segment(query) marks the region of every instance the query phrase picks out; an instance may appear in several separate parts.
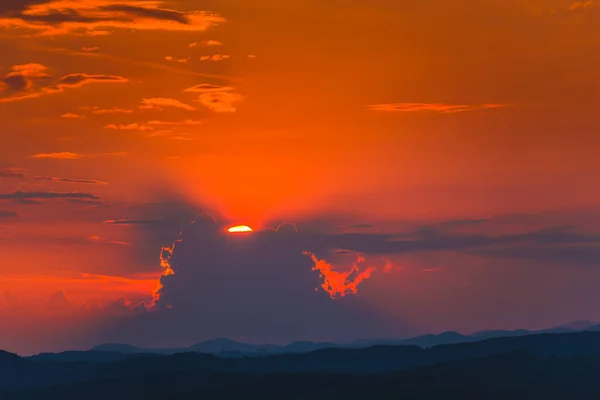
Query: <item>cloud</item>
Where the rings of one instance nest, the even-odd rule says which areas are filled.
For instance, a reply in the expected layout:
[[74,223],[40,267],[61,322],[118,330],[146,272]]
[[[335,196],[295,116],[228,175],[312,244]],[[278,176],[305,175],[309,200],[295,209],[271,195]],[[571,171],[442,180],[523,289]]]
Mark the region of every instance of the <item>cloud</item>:
[[221,86],[209,84],[201,84],[185,89],[184,92],[195,93],[201,93],[196,101],[210,109],[212,111],[222,113],[229,113],[237,111],[233,104],[244,100],[244,96],[235,92],[233,87],[227,86]]
[[114,152],[95,154],[84,154],[69,152],[59,152],[55,153],[46,153],[36,154],[28,157],[34,159],[45,159],[68,160],[73,160],[85,158],[98,157],[116,157],[125,156],[128,154],[124,152]]
[[189,48],[193,48],[197,46],[199,44],[196,42],[192,42],[194,43],[189,44]]
[[89,184],[102,185],[106,185],[109,183],[105,182],[96,180],[91,180],[77,179],[69,178],[47,177],[37,176],[33,179],[38,180],[49,181],[66,183]]
[[129,124],[109,124],[105,126],[105,129],[116,130],[130,130],[141,131],[143,132],[152,130],[153,128],[143,124],[133,123]]
[[57,79],[45,71],[49,68],[43,65],[34,63],[19,65],[13,66],[10,72],[2,78],[0,78],[0,103],[5,102],[9,102],[35,98],[45,95],[60,93],[69,88],[77,88],[90,83],[127,83],[127,79],[119,76],[101,75],[90,75],[83,73],[70,74]]
[[129,317],[116,321],[109,336],[115,340],[155,340],[166,334],[174,341],[188,342],[223,336],[241,340],[284,341],[307,339],[320,340],[348,340],[357,336],[383,336],[395,335],[409,331],[400,321],[395,320],[393,329],[361,296],[350,296],[367,278],[368,266],[328,266],[318,269],[311,257],[303,253],[302,237],[289,224],[274,230],[258,231],[250,235],[234,235],[226,233],[227,224],[216,221],[205,214],[190,224],[172,246],[164,247],[160,258],[165,272],[154,305],[146,315]]
[[229,113],[237,111],[233,104],[244,100],[244,96],[235,92],[233,87],[227,86],[220,86],[208,84],[201,84],[185,89],[184,92],[197,93],[201,93],[196,101],[210,109],[212,111],[222,113]]
[[438,103],[391,103],[389,104],[383,104],[369,105],[368,109],[373,111],[394,112],[410,113],[421,112],[432,112],[445,114],[452,113],[478,111],[501,108],[506,107],[506,105],[498,104],[466,105]]
[[81,51],[88,52],[95,52],[99,51],[99,47],[83,47],[82,46]]
[[22,1],[20,6],[7,8],[6,12],[0,14],[0,27],[36,35],[50,36],[71,34],[78,35],[107,35],[118,29],[154,30],[200,32],[225,21],[221,16],[207,11],[194,10],[182,11],[160,8],[160,2],[152,1],[141,2],[133,0],[91,0],[83,2],[74,0]]
[[155,224],[161,225],[169,222],[165,221],[157,220],[141,220],[127,219],[123,219],[121,220],[108,220],[104,222],[105,224],[116,225],[121,225],[125,226],[134,225],[157,225]]
[[0,193],[0,200],[35,200],[58,199],[78,199],[101,200],[102,198],[98,196],[88,193],[72,192],[27,192],[19,190],[11,193]]
[[29,157],[29,158],[36,159],[62,159],[66,160],[79,159],[86,157],[85,155],[71,152],[60,152],[56,153],[46,153],[36,154]]
[[209,84],[201,84],[185,89],[184,92],[197,93],[217,93],[233,91],[235,88],[228,86],[221,86]]
[[155,110],[162,111],[162,107],[169,107],[182,109],[188,111],[194,111],[197,109],[193,107],[178,100],[167,98],[149,98],[142,100],[142,105],[138,108],[146,110]]
[[223,44],[221,41],[215,40],[205,40],[207,41],[203,41],[202,44],[208,46],[223,46]]
[[222,61],[230,58],[232,56],[228,55],[219,54],[215,54],[208,56],[210,55],[200,57],[200,61]]
[[70,113],[61,114],[61,118],[68,119],[85,119],[85,116],[84,116],[77,114],[68,112]]
[[200,120],[186,119],[187,120],[177,121],[164,121],[156,120],[148,121],[147,124],[153,126],[194,126],[202,124],[206,122],[204,120]]
[[18,170],[10,169],[2,169],[4,170],[0,170],[0,178],[22,178],[26,175],[24,173]]
[[233,113],[237,110],[233,104],[244,100],[244,96],[240,94],[232,92],[219,92],[217,93],[207,93],[201,94],[197,100],[200,104],[204,105],[212,111],[219,113]]
[[9,211],[1,211],[0,209],[0,219],[5,218],[14,218],[19,217],[19,214],[15,212]]
[[568,10],[571,11],[577,10],[590,8],[595,6],[597,2],[590,0],[586,1],[576,1],[569,6]]
[[99,115],[108,114],[130,114],[134,112],[134,111],[130,109],[116,108],[105,109],[97,107],[94,107],[90,108],[86,108],[93,114]]

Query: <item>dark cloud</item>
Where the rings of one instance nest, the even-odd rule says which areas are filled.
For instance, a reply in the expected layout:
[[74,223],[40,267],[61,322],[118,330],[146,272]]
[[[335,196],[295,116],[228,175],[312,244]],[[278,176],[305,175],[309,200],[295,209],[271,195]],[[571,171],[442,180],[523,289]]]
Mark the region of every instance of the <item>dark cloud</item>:
[[11,193],[0,193],[0,200],[14,200],[21,201],[55,199],[79,199],[100,200],[101,197],[88,193],[70,192],[27,192],[19,190]]
[[13,14],[18,13],[24,10],[30,6],[38,4],[42,4],[51,2],[51,0],[2,0],[0,3],[0,15]]
[[[163,277],[160,298],[152,311],[144,315],[118,320],[111,335],[111,340],[133,341],[139,343],[146,341],[155,343],[165,337],[185,343],[222,336],[244,340],[285,342],[302,339],[321,340],[346,340],[366,336],[399,336],[415,333],[400,321],[391,321],[378,313],[360,296],[333,300],[321,287],[324,283],[310,256],[303,253],[307,249],[300,234],[290,225],[283,226],[278,230],[264,230],[246,236],[226,233],[228,224],[216,222],[209,216],[202,216],[187,227],[173,248],[163,248],[163,259],[169,263],[175,274]],[[355,277],[349,276],[345,279],[352,282]]]
[[6,169],[4,170],[0,170],[0,178],[22,178],[26,175],[22,172],[17,170]]
[[88,82],[123,82],[127,80],[119,76],[97,75],[91,75],[80,73],[76,74],[72,74],[62,77],[58,82],[58,86],[80,86]]
[[77,179],[69,178],[47,177],[46,177],[37,176],[33,178],[36,180],[50,181],[57,182],[70,183],[87,184],[106,185],[107,183],[102,181],[94,180]]
[[1,211],[0,209],[0,219],[3,218],[14,218],[19,216],[18,213],[10,211]]
[[189,24],[189,20],[184,13],[172,10],[158,9],[153,9],[129,5],[118,4],[114,5],[110,5],[99,8],[104,11],[113,11],[136,15],[142,17],[172,21],[184,24]]
[[106,224],[117,225],[162,225],[171,223],[169,221],[153,220],[137,220],[127,219],[124,219],[120,220],[111,220],[105,221]]
[[46,72],[48,67],[35,63],[19,65],[12,66],[11,72],[0,79],[0,102],[7,102],[40,97],[44,95],[63,92],[67,88],[76,88],[91,83],[124,83],[129,81],[127,79],[119,76],[101,75],[91,75],[83,73],[78,73],[66,75],[59,79],[54,78]]
[[589,245],[570,245],[536,246],[518,246],[505,248],[477,249],[466,251],[463,253],[480,256],[498,258],[505,258],[526,259],[548,263],[558,263],[568,267],[574,264],[583,264],[596,267],[600,267],[600,241]]
[[113,21],[117,20],[122,21],[131,21],[130,19],[120,18],[109,18],[97,17],[83,16],[73,9],[64,9],[60,11],[54,10],[49,11],[47,14],[19,14],[18,17],[22,20],[28,22],[36,22],[50,24],[58,24],[70,22],[83,23],[90,23],[106,21]]

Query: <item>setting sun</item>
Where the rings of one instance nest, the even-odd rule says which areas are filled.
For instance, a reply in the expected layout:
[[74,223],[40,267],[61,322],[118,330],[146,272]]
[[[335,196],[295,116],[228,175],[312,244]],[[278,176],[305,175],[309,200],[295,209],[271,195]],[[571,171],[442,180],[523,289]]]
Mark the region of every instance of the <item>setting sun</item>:
[[228,232],[231,233],[246,233],[253,232],[253,229],[246,225],[237,225],[239,226],[234,226],[228,229]]

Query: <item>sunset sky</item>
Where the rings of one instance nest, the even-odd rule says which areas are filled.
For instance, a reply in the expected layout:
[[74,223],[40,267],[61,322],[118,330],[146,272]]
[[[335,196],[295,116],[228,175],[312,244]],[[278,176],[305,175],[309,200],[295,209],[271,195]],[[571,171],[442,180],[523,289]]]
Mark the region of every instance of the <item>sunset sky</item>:
[[[580,319],[600,320],[600,161],[600,1],[546,0],[278,0],[1,0],[0,13],[0,348],[25,354],[89,347],[112,340],[147,346],[180,346],[221,336],[258,343],[405,336],[454,330],[466,333],[485,329],[542,328]],[[232,225],[249,225],[253,233],[226,233]]]

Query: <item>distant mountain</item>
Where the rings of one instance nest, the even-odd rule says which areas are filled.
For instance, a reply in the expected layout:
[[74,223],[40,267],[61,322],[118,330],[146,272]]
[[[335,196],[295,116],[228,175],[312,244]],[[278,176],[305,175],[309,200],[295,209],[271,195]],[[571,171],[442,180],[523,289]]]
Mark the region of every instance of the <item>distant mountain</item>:
[[284,354],[259,357],[224,358],[209,354],[195,353],[186,353],[171,355],[139,355],[112,362],[94,362],[86,361],[62,362],[40,359],[26,359],[7,353],[0,353],[0,390],[18,390],[70,384],[85,381],[159,375],[192,370],[245,374],[291,373],[343,374],[382,374],[456,360],[481,358],[501,354],[520,352],[543,358],[600,357],[600,332],[583,332],[566,334],[547,334],[489,339],[478,342],[440,345],[427,348],[416,346],[378,346],[367,348],[329,348],[306,353]]
[[259,355],[308,352],[320,349],[334,347],[340,347],[339,344],[326,342],[318,343],[306,341],[304,342],[294,342],[284,346],[268,344],[264,345],[258,345],[242,343],[223,338],[218,338],[195,344],[191,346],[182,348],[170,348],[166,349],[156,348],[151,349],[141,348],[125,344],[111,343],[100,345],[95,347],[90,350],[92,352],[104,352],[128,354],[158,354],[169,355],[181,353],[194,352],[219,355],[225,357],[241,357],[251,355]]
[[17,393],[4,393],[2,400],[52,400],[75,399],[98,400],[160,400],[193,400],[198,399],[225,400],[243,398],[253,398],[265,400],[337,399],[362,400],[371,398],[380,400],[403,399],[435,400],[440,399],[485,400],[529,400],[533,399],[556,400],[574,399],[583,400],[597,400],[600,396],[600,357],[589,357],[582,359],[545,359],[521,353],[508,353],[475,359],[456,360],[399,372],[360,376],[344,374],[255,374],[225,373],[193,369],[146,375],[109,378]]

